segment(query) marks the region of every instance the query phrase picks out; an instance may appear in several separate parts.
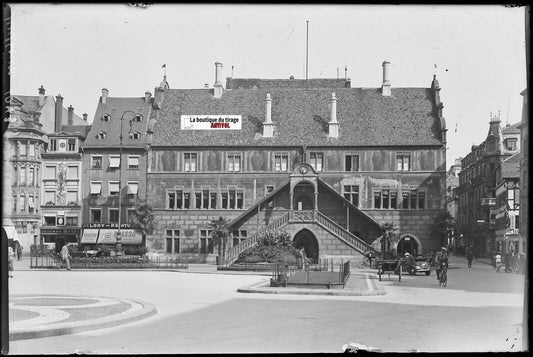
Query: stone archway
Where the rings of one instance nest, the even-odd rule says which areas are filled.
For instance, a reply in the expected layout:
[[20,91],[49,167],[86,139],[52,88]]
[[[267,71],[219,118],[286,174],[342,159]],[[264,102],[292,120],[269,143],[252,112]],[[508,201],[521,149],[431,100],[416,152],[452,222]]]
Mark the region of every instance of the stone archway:
[[318,263],[319,253],[319,246],[318,241],[314,234],[310,230],[306,229],[302,229],[295,235],[292,241],[293,246],[298,249],[304,248],[306,255],[311,261],[314,264]]
[[415,256],[420,255],[422,251],[421,246],[421,245],[418,239],[412,235],[405,235],[401,237],[401,238],[398,242],[396,247],[397,253],[398,256],[402,256],[403,254],[407,252]]

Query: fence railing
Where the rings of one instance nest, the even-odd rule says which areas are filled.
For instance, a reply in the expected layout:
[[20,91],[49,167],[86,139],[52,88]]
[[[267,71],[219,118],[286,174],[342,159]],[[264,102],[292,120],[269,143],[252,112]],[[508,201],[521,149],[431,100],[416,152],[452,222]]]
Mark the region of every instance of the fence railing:
[[[75,269],[118,269],[122,268],[139,269],[188,269],[189,263],[188,259],[178,257],[158,256],[124,256],[120,257],[96,257],[88,258],[84,257],[76,258],[70,260],[71,267]],[[55,253],[34,256],[30,256],[30,268],[43,269],[61,268],[63,264],[59,255]]]

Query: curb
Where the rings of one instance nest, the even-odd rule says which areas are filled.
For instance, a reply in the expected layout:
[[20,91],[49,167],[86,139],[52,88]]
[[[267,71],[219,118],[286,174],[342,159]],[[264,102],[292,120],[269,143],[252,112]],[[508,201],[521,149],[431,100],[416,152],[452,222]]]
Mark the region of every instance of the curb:
[[9,340],[13,341],[49,337],[82,332],[107,328],[125,324],[141,320],[149,317],[155,315],[157,311],[154,305],[150,303],[136,300],[121,299],[129,302],[133,302],[141,305],[144,307],[139,311],[125,314],[126,316],[120,317],[120,316],[109,318],[106,322],[105,318],[93,320],[68,323],[59,323],[52,327],[45,324],[15,331],[9,333]]
[[373,279],[369,279],[374,287],[373,290],[351,289],[307,289],[303,288],[277,287],[269,288],[269,281],[265,281],[258,284],[253,284],[237,289],[237,292],[244,293],[280,294],[303,295],[337,296],[370,296],[385,295],[386,291],[381,287],[377,287]]

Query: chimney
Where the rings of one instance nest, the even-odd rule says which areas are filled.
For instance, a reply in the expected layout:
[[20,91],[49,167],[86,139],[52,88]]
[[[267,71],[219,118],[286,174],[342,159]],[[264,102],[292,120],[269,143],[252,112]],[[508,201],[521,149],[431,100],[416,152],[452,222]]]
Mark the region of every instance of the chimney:
[[87,122],[87,119],[88,115],[89,114],[86,113],[82,114],[83,118],[84,121]]
[[145,93],[145,103],[150,103],[151,97],[151,92],[147,91]]
[[40,106],[44,105],[45,99],[45,90],[43,86],[41,85],[42,86],[38,89],[39,95],[39,106]]
[[107,88],[103,88],[102,90],[101,103],[105,105],[107,100],[107,98],[109,94],[109,92]]
[[263,124],[263,137],[273,137],[273,130],[274,128],[271,117],[271,104],[272,100],[270,96],[270,93],[267,93],[265,101],[265,121]]
[[337,99],[334,92],[332,95],[330,101],[330,120],[328,124],[329,129],[328,133],[328,137],[333,138],[338,138],[339,130],[339,124],[337,120]]
[[222,83],[220,79],[221,77],[222,63],[216,61],[215,66],[215,74],[214,93],[214,97],[219,99],[222,95],[223,89]]
[[63,99],[63,98],[59,93],[56,97],[55,110],[55,125],[54,130],[55,132],[59,132],[61,131],[62,121]]
[[383,75],[382,94],[384,96],[390,96],[391,94],[391,86],[389,78],[389,72],[390,62],[386,61],[384,61],[382,65],[383,67]]
[[70,126],[74,125],[73,124],[73,111],[74,109],[71,104],[68,108],[68,120],[67,124]]

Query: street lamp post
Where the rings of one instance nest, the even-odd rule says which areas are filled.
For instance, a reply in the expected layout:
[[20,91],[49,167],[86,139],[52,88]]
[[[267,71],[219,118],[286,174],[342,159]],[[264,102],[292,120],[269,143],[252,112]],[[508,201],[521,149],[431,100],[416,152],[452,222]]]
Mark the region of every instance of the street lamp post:
[[[120,125],[119,148],[119,175],[118,198],[118,208],[119,212],[118,221],[118,229],[116,239],[116,245],[117,255],[122,255],[121,236],[121,227],[122,205],[122,191],[121,193],[122,185],[122,164],[123,142],[123,120],[126,113],[132,113],[135,117],[136,113],[130,110],[123,111],[120,121]],[[129,120],[130,128],[131,129],[133,118]]]

